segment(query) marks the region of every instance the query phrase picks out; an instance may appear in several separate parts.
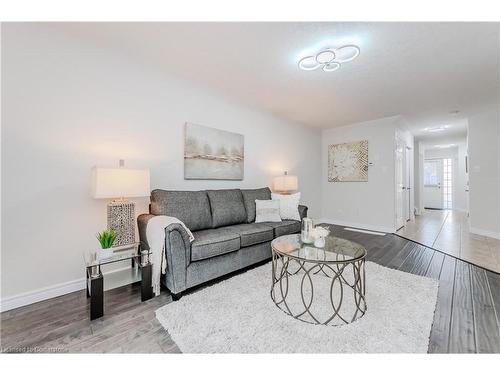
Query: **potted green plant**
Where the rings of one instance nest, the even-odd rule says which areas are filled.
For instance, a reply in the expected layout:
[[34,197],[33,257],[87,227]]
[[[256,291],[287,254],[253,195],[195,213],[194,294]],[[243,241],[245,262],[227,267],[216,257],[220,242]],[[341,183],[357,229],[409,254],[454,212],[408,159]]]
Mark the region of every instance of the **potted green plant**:
[[101,249],[98,253],[101,258],[106,258],[112,256],[113,254],[112,246],[117,236],[117,233],[113,230],[104,230],[96,235],[101,247]]

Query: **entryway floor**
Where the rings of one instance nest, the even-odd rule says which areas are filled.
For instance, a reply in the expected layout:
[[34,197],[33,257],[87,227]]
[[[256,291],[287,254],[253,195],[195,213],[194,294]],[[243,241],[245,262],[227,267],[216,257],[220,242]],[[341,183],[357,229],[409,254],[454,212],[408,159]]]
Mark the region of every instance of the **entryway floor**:
[[409,221],[405,227],[400,229],[396,233],[401,236],[420,243],[426,246],[439,250],[448,254],[496,272],[500,272],[500,240],[493,238],[474,234],[469,232],[469,221],[466,213],[452,210],[425,210],[422,214],[416,217],[415,221]]

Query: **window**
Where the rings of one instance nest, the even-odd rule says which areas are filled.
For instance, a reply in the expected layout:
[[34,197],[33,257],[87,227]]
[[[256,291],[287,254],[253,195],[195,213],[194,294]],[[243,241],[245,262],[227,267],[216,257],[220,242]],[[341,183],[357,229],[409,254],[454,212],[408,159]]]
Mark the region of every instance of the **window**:
[[436,186],[438,183],[438,161],[436,160],[428,160],[424,162],[424,185],[427,186]]

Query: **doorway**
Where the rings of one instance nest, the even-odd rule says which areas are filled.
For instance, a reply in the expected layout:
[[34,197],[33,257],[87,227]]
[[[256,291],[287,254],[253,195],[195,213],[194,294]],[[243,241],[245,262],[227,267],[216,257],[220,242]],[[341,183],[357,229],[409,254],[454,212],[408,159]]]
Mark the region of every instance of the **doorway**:
[[406,198],[405,189],[405,156],[406,144],[398,138],[396,139],[395,160],[395,190],[396,194],[395,205],[396,210],[395,215],[396,228],[399,229],[405,225],[406,221],[406,216],[405,212],[407,207],[405,203]]
[[405,190],[406,210],[406,216],[405,218],[407,222],[411,220],[413,208],[412,207],[414,203],[412,200],[412,195],[413,191],[411,190],[412,184],[412,167],[411,167],[413,160],[412,155],[414,150],[410,147],[406,146],[405,161],[405,187],[404,192]]
[[424,208],[429,209],[453,209],[453,159],[449,158],[439,158],[435,159],[424,159],[424,187],[423,192],[424,204]]

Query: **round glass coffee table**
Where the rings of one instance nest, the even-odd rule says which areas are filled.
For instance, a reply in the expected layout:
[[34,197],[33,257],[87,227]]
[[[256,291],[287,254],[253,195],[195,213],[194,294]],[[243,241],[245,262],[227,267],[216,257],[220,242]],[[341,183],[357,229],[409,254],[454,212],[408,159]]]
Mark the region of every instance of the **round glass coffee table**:
[[312,245],[301,242],[299,234],[278,237],[272,241],[272,280],[271,297],[275,304],[286,313],[296,319],[313,324],[334,325],[350,324],[365,314],[367,307],[365,299],[365,272],[364,268],[366,249],[359,244],[348,240],[329,235],[323,248],[317,248]]

